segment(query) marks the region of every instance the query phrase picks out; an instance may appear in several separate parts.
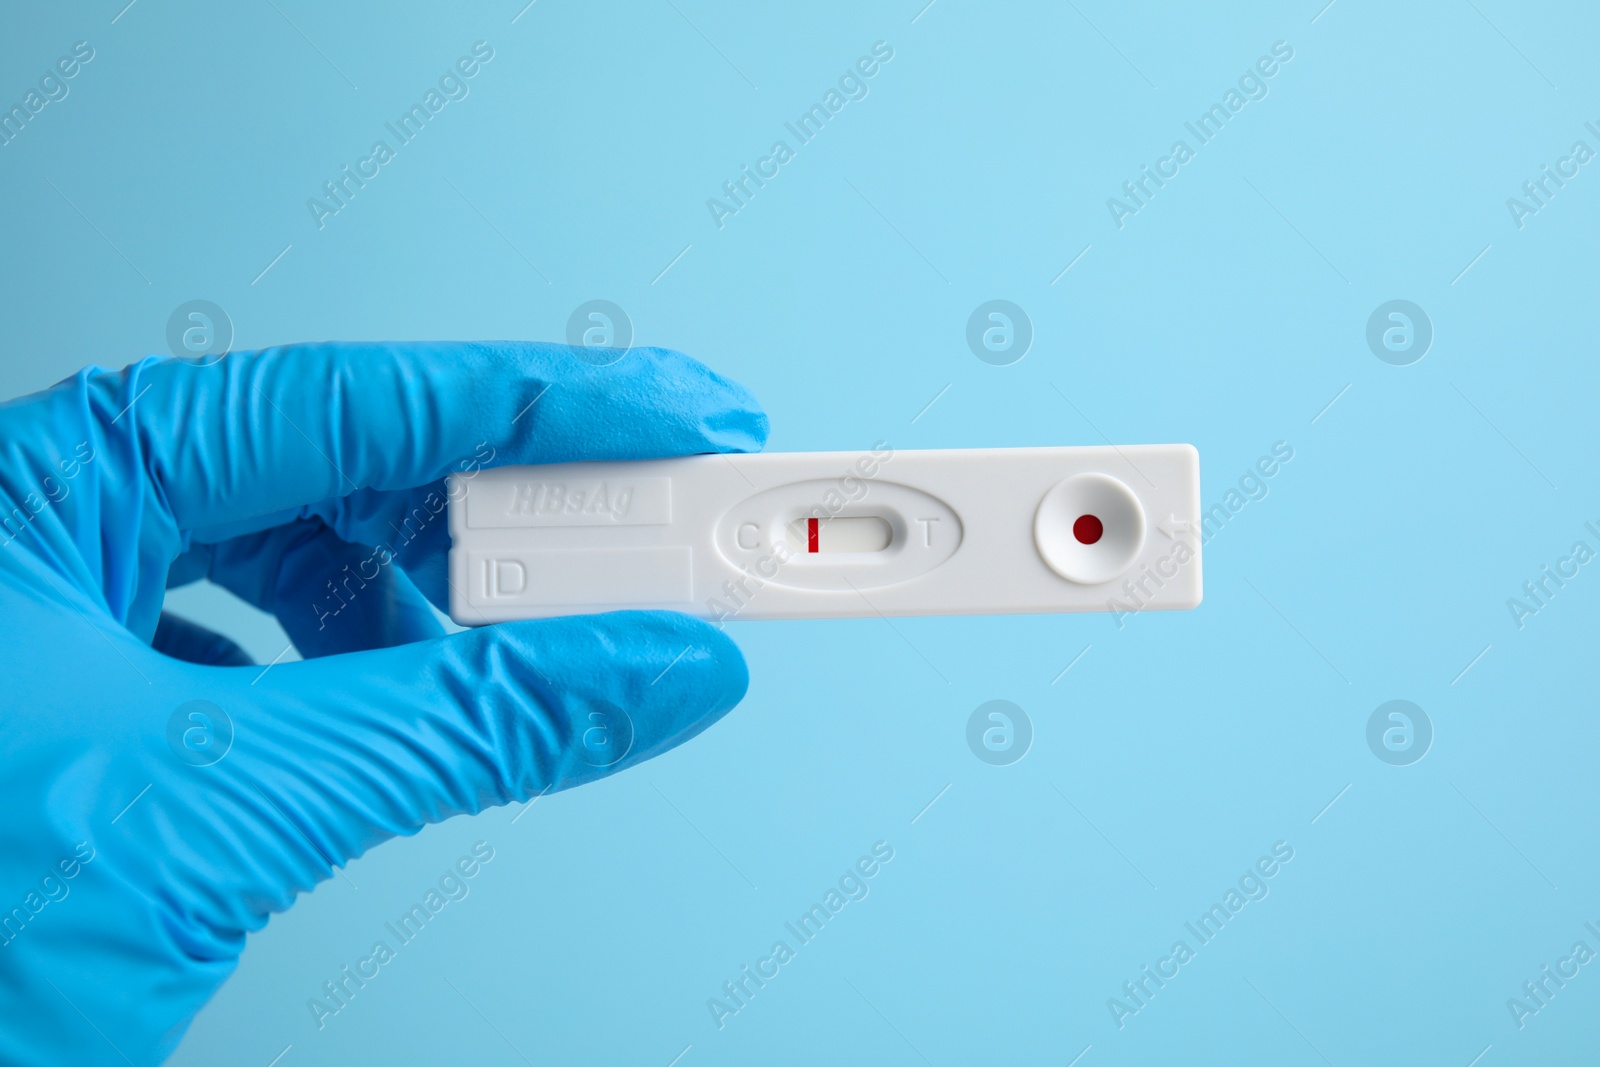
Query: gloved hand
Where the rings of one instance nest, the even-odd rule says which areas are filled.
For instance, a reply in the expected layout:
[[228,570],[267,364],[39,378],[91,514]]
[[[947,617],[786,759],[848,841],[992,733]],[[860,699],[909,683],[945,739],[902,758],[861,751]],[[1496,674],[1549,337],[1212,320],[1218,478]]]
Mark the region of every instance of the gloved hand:
[[[233,970],[247,934],[372,845],[439,820],[581,784],[641,762],[698,734],[743,698],[748,678],[739,650],[714,627],[671,612],[626,612],[499,625],[446,636],[427,606],[448,603],[446,475],[499,464],[628,459],[761,448],[768,422],[746,390],[677,352],[636,348],[611,366],[594,366],[568,347],[525,343],[310,344],[230,355],[210,365],[151,358],[114,373],[96,368],[0,408],[0,620],[6,624],[4,709],[0,719],[0,1063],[156,1063],[174,1050],[192,1018]],[[306,660],[255,666],[232,641],[161,612],[166,588],[205,576],[277,616]]]

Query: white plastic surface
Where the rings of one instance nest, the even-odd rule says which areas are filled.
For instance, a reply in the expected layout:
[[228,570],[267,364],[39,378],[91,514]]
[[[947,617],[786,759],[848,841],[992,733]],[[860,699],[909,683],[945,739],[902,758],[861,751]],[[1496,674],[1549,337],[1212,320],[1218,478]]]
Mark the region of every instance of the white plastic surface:
[[863,452],[712,455],[663,460],[495,468],[450,478],[451,616],[462,625],[631,608],[668,608],[715,620],[1187,609],[1197,606],[1202,596],[1198,454],[1188,445],[897,451],[884,444]]

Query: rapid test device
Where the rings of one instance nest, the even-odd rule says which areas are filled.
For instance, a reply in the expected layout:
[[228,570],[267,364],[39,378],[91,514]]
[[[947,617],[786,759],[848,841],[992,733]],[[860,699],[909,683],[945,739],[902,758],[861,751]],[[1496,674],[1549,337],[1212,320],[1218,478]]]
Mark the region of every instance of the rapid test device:
[[905,451],[882,444],[861,452],[718,454],[659,460],[503,467],[450,476],[451,616],[461,625],[633,608],[671,609],[714,620],[1194,609],[1202,597],[1198,453],[1189,444]]

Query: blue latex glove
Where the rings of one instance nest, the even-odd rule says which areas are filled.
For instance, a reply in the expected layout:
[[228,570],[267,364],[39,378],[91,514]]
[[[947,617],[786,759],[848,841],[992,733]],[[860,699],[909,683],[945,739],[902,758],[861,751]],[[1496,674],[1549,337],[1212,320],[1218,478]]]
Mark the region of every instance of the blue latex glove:
[[[231,355],[209,366],[151,358],[118,372],[90,368],[48,390],[0,406],[1,614],[7,631],[0,737],[0,1063],[154,1063],[171,1054],[195,1014],[233,970],[248,933],[372,845],[436,821],[591,781],[665,751],[702,731],[742,699],[749,679],[738,648],[711,626],[672,612],[629,612],[499,625],[445,637],[427,604],[447,605],[445,474],[483,466],[759,450],[768,422],[747,391],[679,353],[636,348],[612,366],[593,366],[568,347],[525,343],[312,344]],[[225,638],[161,612],[166,588],[206,576],[277,616],[306,660],[261,667]]]

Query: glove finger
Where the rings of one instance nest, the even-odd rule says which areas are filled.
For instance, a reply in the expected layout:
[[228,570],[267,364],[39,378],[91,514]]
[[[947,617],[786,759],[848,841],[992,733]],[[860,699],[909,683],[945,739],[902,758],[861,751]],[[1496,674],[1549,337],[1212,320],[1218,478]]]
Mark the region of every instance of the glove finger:
[[[442,480],[410,489],[393,491],[363,490],[281,514],[285,525],[273,529],[291,528],[303,522],[324,525],[334,535],[350,543],[365,546],[361,567],[364,572],[396,562],[414,587],[442,611],[448,611],[448,553],[451,546],[447,514],[447,482]],[[173,564],[175,574],[194,551],[209,552],[212,546],[203,542]],[[250,541],[263,533],[228,536],[219,545]],[[196,539],[221,536],[228,528],[212,528],[194,533]],[[235,528],[246,528],[255,523],[235,524]],[[330,590],[322,589],[320,596],[330,595]],[[362,647],[381,647],[382,643],[375,643]],[[328,603],[330,610],[338,604]]]
[[211,556],[211,545],[198,545],[179,555],[169,566],[165,588],[170,590],[188,585],[206,578]]
[[230,539],[209,547],[209,578],[252,605],[275,616],[301,656],[308,658],[400,645],[439,637],[445,632],[425,599],[387,550],[348,542],[319,520],[309,519]]
[[177,531],[204,531],[195,539],[207,542],[279,525],[308,505],[365,489],[400,490],[438,481],[465,461],[480,465],[641,458],[761,448],[768,422],[748,391],[679,352],[636,348],[606,367],[585,360],[591,350],[530,342],[308,343],[230,355],[209,366],[151,358],[115,374],[89,375],[90,403],[108,426],[114,413],[123,421],[106,438],[144,465],[156,505],[164,506]]
[[248,775],[279,812],[281,849],[267,850],[291,868],[277,872],[277,882],[297,891],[331,875],[328,862],[344,863],[384,839],[415,832],[426,824],[590,782],[641,762],[698,734],[739,702],[748,687],[748,672],[736,644],[700,620],[669,612],[620,612],[505,624],[460,633],[422,645],[284,664],[267,673],[251,692],[271,699],[271,713],[248,725],[252,742],[238,745],[230,758],[235,772]]
[[249,666],[255,662],[245,651],[229,638],[170,612],[162,611],[151,644],[155,650],[171,657],[195,664],[214,666]]

